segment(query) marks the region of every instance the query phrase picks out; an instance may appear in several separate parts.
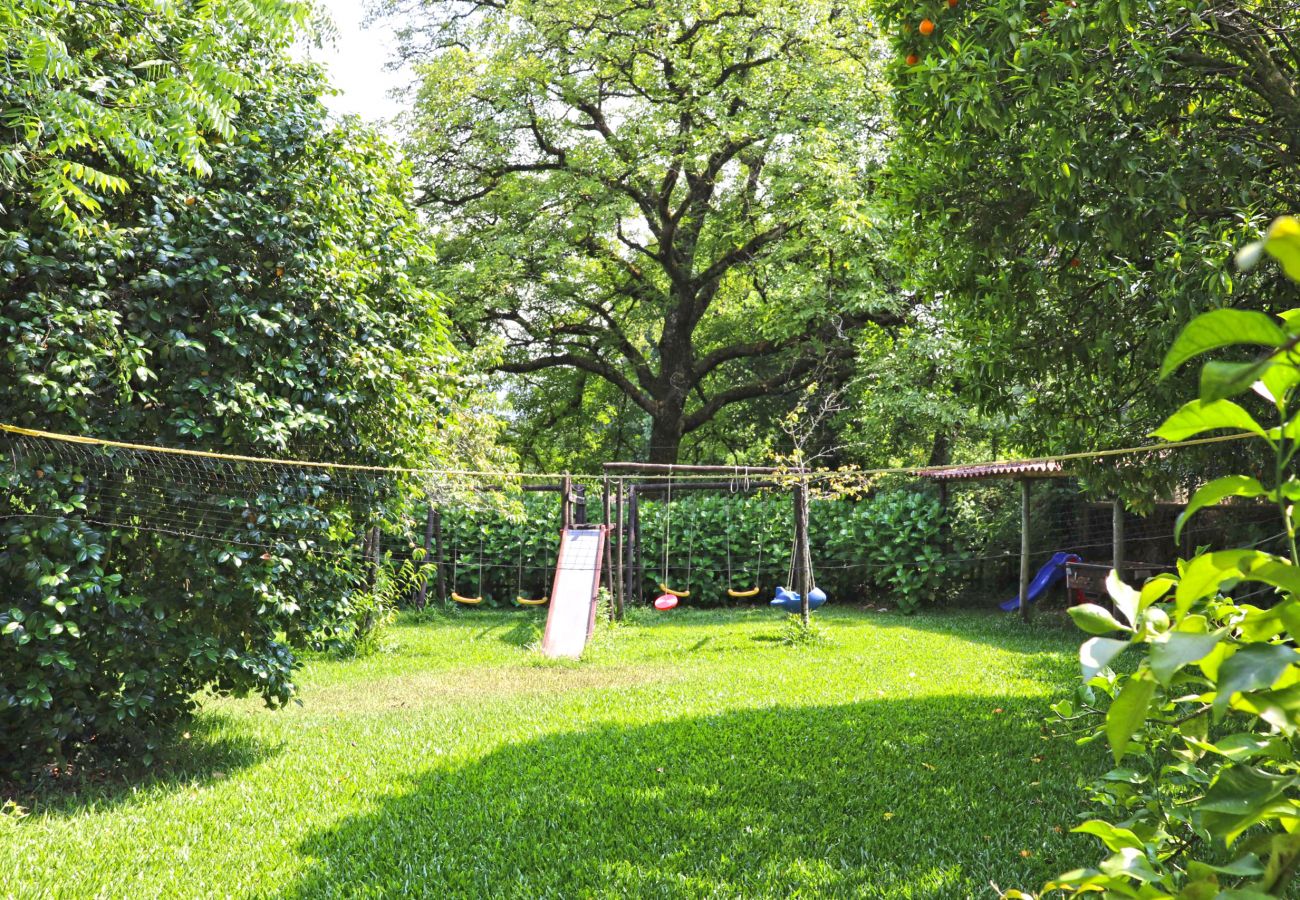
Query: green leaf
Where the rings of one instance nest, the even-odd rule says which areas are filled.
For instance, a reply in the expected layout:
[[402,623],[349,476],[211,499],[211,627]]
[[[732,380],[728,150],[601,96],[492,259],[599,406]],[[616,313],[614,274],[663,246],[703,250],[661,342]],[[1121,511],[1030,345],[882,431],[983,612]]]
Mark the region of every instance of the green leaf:
[[1266,432],[1244,408],[1229,400],[1217,400],[1208,402],[1197,399],[1189,402],[1172,415],[1152,434],[1170,442],[1183,441],[1212,430],[1225,429],[1251,433],[1264,438],[1268,437]]
[[1188,360],[1209,351],[1230,346],[1246,344],[1279,347],[1287,342],[1288,336],[1273,318],[1261,312],[1231,309],[1219,309],[1200,315],[1183,329],[1166,355],[1160,371],[1160,378],[1165,378]]
[[1116,656],[1130,646],[1131,642],[1100,637],[1094,637],[1084,642],[1080,647],[1079,656],[1084,680],[1090,679],[1109,664]]
[[1156,684],[1149,671],[1142,670],[1127,681],[1107,712],[1105,726],[1105,733],[1116,762],[1120,762],[1126,753],[1129,741],[1145,719],[1156,690]]
[[1281,264],[1286,275],[1293,281],[1300,281],[1300,222],[1291,216],[1283,216],[1274,220],[1265,234],[1263,249]]
[[1216,593],[1223,582],[1243,576],[1239,565],[1250,556],[1251,550],[1230,550],[1201,555],[1188,562],[1183,571],[1175,595],[1176,616],[1180,617],[1197,601]]
[[1246,645],[1226,660],[1219,669],[1214,704],[1216,712],[1221,712],[1236,693],[1269,689],[1276,683],[1288,666],[1300,658],[1300,653],[1286,645]]
[[1124,615],[1131,627],[1137,624],[1140,608],[1140,593],[1136,590],[1123,582],[1116,571],[1112,569],[1106,577],[1105,585],[1116,609]]
[[1116,826],[1099,819],[1092,819],[1070,830],[1074,833],[1090,834],[1099,838],[1112,853],[1125,848],[1143,849],[1144,842],[1130,829]]
[[1183,666],[1200,660],[1210,653],[1221,639],[1220,634],[1194,634],[1179,632],[1171,632],[1163,636],[1166,640],[1152,642],[1149,652],[1149,663],[1152,673],[1161,684],[1168,685],[1174,676]]
[[1095,604],[1082,604],[1070,607],[1069,614],[1079,628],[1090,634],[1103,635],[1117,631],[1131,631],[1132,629],[1118,621],[1108,610]]
[[1229,497],[1257,497],[1267,495],[1267,490],[1258,479],[1242,475],[1233,475],[1219,478],[1207,483],[1196,491],[1184,510],[1177,518],[1175,525],[1175,541],[1179,540],[1182,528],[1194,513],[1207,506],[1214,505]]
[[1271,356],[1256,361],[1240,363],[1236,362],[1213,361],[1206,363],[1201,372],[1199,393],[1202,400],[1211,401],[1233,397],[1251,389],[1277,363]]

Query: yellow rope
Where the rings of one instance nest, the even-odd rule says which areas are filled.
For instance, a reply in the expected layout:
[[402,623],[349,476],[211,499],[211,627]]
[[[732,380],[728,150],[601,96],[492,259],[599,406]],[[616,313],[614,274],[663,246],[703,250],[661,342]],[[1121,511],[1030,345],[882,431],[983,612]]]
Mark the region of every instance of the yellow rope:
[[[561,473],[539,472],[512,472],[378,466],[260,457],[132,443],[45,431],[0,423],[0,431],[25,436],[70,443],[227,461],[380,473],[512,479],[557,479],[565,476]],[[1046,464],[1154,452],[1234,441],[1252,437],[1248,431],[1234,434],[1143,446],[1081,452],[1033,458],[957,464],[867,469],[815,470],[802,473],[790,468],[789,475],[831,480],[893,474],[921,476],[977,467]],[[643,475],[647,478],[691,479],[690,472],[679,472],[674,477],[670,467],[667,475]],[[718,478],[718,474],[694,476],[701,478]],[[746,467],[736,466],[738,472]]]

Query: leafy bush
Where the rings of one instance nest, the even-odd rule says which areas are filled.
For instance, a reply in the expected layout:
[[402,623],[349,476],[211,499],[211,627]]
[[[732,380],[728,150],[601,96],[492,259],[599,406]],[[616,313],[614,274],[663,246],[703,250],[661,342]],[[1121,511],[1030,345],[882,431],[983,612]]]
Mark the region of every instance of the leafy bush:
[[[1045,888],[1077,893],[1100,891],[1119,897],[1242,898],[1285,895],[1300,863],[1300,764],[1294,747],[1300,721],[1300,578],[1295,537],[1300,482],[1293,465],[1299,444],[1300,309],[1273,318],[1262,313],[1224,309],[1197,317],[1176,339],[1162,367],[1166,375],[1197,355],[1230,347],[1264,348],[1259,358],[1206,363],[1202,371],[1200,396],[1167,419],[1156,434],[1174,442],[1217,430],[1248,431],[1267,445],[1274,459],[1268,482],[1241,475],[1215,479],[1199,489],[1180,518],[1179,529],[1199,509],[1231,497],[1267,498],[1278,505],[1289,541],[1287,558],[1249,549],[1203,552],[1179,564],[1177,575],[1160,575],[1136,590],[1112,576],[1108,586],[1116,613],[1090,604],[1070,610],[1077,623],[1093,636],[1080,650],[1086,680],[1075,698],[1054,707],[1063,720],[1085,723],[1086,739],[1108,742],[1117,767],[1098,781],[1093,794],[1108,814],[1075,829],[1098,837],[1110,853],[1097,867],[1069,872]],[[1265,246],[1294,278],[1300,278],[1300,223],[1285,218],[1272,226]],[[1231,399],[1254,389],[1277,424],[1265,428],[1246,408]],[[1238,584],[1249,584],[1255,601],[1233,600],[1224,594]],[[1128,655],[1132,672],[1119,675],[1109,664]]]
[[[785,584],[791,552],[792,510],[787,496],[718,496],[689,494],[673,498],[669,512],[662,501],[642,502],[640,512],[645,595],[655,597],[660,581],[680,590],[691,589],[691,604],[716,605],[730,602],[728,586],[744,591],[760,585],[764,591],[753,602],[769,600],[776,585]],[[916,491],[890,491],[863,501],[817,500],[812,502],[810,532],[817,583],[835,599],[891,601],[908,612],[939,597],[949,568],[941,550],[941,510],[934,496]],[[509,605],[520,582],[526,593],[537,596],[549,586],[558,543],[559,504],[554,495],[532,495],[525,498],[523,519],[511,522],[502,511],[446,511],[443,517],[448,579],[461,594],[481,592],[492,605]],[[481,545],[482,581],[478,576]]]
[[[103,206],[103,228],[71,231],[39,215],[40,198],[0,180],[0,267],[7,285],[0,312],[0,403],[6,421],[57,431],[249,454],[383,464],[438,459],[441,422],[451,411],[452,353],[434,295],[421,286],[433,259],[409,204],[410,178],[382,137],[354,123],[331,124],[318,95],[326,88],[318,72],[266,51],[250,37],[239,58],[221,60],[249,80],[234,136],[210,153],[211,177],[202,179],[162,168],[136,174],[136,190]],[[126,476],[130,453],[87,449],[79,455],[29,442],[7,448],[0,480],[0,773],[26,773],[43,764],[65,762],[90,749],[149,760],[166,726],[192,710],[196,691],[255,692],[275,707],[292,698],[293,646],[340,647],[363,639],[369,625],[381,620],[355,552],[363,528],[400,515],[400,492],[366,492],[325,502],[330,474],[293,470],[252,483],[231,478],[216,488],[177,463],[132,488],[150,495],[163,520],[125,518],[105,490],[86,487],[88,466]],[[206,502],[219,497],[240,543],[200,540],[168,532],[164,504],[185,505],[188,491]],[[296,530],[309,537],[287,543],[274,535]]]

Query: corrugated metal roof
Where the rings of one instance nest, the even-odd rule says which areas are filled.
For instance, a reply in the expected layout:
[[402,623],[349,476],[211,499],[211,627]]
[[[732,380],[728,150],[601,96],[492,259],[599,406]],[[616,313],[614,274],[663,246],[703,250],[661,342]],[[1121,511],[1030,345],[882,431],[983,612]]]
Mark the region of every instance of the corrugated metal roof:
[[1042,478],[1059,477],[1065,474],[1061,463],[1054,461],[1014,461],[978,465],[947,467],[923,470],[921,474],[932,479],[946,481],[997,478]]

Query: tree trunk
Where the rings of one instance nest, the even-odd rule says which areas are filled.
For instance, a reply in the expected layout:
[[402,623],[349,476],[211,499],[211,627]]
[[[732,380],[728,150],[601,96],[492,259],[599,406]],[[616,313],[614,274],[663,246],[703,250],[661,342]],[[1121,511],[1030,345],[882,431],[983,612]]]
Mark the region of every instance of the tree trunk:
[[647,461],[651,463],[664,464],[675,464],[678,460],[683,432],[684,418],[684,408],[674,411],[670,410],[653,419]]

